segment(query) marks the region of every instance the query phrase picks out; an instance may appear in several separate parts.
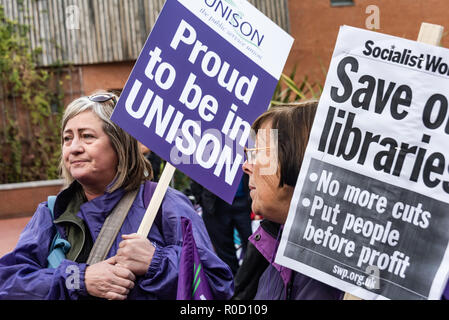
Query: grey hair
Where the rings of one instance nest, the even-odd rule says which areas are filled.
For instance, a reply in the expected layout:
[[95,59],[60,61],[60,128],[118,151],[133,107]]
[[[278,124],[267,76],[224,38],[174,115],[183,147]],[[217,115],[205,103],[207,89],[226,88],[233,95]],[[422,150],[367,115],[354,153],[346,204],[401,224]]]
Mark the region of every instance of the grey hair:
[[[103,123],[103,129],[109,138],[112,146],[117,155],[118,161],[117,173],[113,180],[113,183],[109,185],[107,192],[112,192],[120,188],[124,188],[127,191],[138,188],[143,181],[152,179],[153,175],[153,171],[150,163],[139,150],[138,141],[110,120],[115,104],[112,99],[105,102],[93,102],[86,95],[75,100],[68,105],[63,115],[61,129],[61,148],[63,145],[63,133],[68,121],[83,112],[90,111],[100,119]],[[61,155],[60,166],[60,175],[65,181],[65,186],[69,185],[75,180],[65,167],[63,158]],[[117,102],[118,97],[110,92],[101,91],[96,93],[112,94]]]

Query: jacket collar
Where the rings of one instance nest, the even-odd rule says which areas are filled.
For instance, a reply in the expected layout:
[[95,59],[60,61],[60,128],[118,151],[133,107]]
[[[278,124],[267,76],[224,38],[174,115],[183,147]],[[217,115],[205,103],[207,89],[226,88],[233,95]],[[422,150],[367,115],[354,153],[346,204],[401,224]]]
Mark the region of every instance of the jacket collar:
[[[271,222],[264,220],[256,231],[250,236],[249,240],[258,250],[273,267],[279,272],[284,283],[284,285],[287,285],[291,278],[292,274],[292,270],[288,268],[282,266],[274,262],[274,261],[279,244],[279,236],[284,226],[277,225]],[[274,232],[277,230],[278,235],[274,235]]]
[[82,188],[80,184],[76,181],[74,181],[66,188],[61,191],[57,196],[57,198],[55,202],[54,210],[54,214],[55,220],[59,218],[66,210],[74,195],[82,191]]
[[[79,217],[76,215],[80,209],[80,207],[86,200],[86,199],[81,189],[75,189],[70,193],[71,197],[63,197],[64,200],[69,200],[65,207],[64,212],[60,213],[59,211],[56,219],[55,217],[54,223],[57,224],[61,222],[65,222],[69,221],[70,222],[79,223],[80,221]],[[62,208],[62,203],[61,206]]]
[[[118,189],[111,193],[107,192],[100,196],[90,201],[85,202],[81,205],[77,214],[77,217],[81,218],[87,225],[88,228],[91,232],[94,242],[106,218],[111,212],[112,210],[122,197],[124,193],[124,189]],[[78,192],[82,192],[82,186],[75,180],[70,186],[60,192],[55,203],[55,220],[59,218],[66,210],[71,200]],[[64,234],[63,229],[58,230]]]

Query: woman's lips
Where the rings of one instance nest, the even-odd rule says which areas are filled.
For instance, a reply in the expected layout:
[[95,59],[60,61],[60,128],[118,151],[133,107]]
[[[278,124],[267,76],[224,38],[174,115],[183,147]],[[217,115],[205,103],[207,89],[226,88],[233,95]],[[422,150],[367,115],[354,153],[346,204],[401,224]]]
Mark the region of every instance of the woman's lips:
[[72,161],[69,163],[73,165],[74,164],[79,164],[89,162],[86,160],[73,160],[75,161]]
[[251,198],[252,199],[254,200],[255,195],[256,191],[254,190],[257,190],[253,187],[250,187],[249,194]]

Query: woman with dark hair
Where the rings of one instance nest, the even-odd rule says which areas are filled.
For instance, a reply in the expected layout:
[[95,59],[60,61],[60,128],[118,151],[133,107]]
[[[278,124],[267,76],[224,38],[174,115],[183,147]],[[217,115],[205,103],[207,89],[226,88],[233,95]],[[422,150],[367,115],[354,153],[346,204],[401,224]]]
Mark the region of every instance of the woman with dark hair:
[[[114,123],[110,119],[118,97],[110,92],[101,92],[94,95],[78,98],[67,107],[62,120],[61,142],[62,152],[60,167],[67,186],[57,195],[52,211],[48,202],[41,203],[23,232],[15,249],[0,259],[0,299],[88,299],[94,297],[109,299],[175,299],[177,295],[177,284],[183,240],[181,221],[190,221],[193,235],[200,256],[201,264],[214,299],[227,299],[233,294],[232,271],[215,255],[203,222],[194,210],[190,202],[182,193],[170,188],[166,193],[156,220],[147,238],[136,234],[156,184],[149,181],[152,177],[152,167],[139,150],[138,142]],[[55,265],[52,256],[55,238],[65,245],[64,257]],[[101,254],[101,246],[96,246],[98,239],[108,239],[102,235],[110,235],[107,249]],[[115,212],[125,212],[118,224],[108,217],[117,217]],[[126,210],[121,207],[122,199],[130,199]],[[105,257],[100,259],[96,258],[96,254]]]
[[243,165],[243,169],[249,176],[249,186],[253,212],[264,217],[258,230],[249,238],[253,246],[248,253],[236,277],[236,294],[234,299],[264,299],[269,300],[276,299],[339,299],[343,298],[343,292],[282,266],[278,265],[274,262],[283,226],[286,220],[297,179],[300,170],[317,106],[316,100],[298,104],[273,107],[259,117],[251,127],[256,133],[256,147],[251,149],[246,149],[247,159]]

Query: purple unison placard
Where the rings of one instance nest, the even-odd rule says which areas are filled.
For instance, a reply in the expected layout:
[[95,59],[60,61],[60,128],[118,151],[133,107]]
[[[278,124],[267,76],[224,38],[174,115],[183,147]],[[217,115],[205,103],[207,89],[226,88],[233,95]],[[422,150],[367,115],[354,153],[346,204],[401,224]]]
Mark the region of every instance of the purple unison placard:
[[[261,57],[261,48],[270,36],[249,23],[249,16],[238,16],[227,11],[228,23],[223,11],[227,2],[198,0],[193,1],[192,6],[196,7],[205,6],[196,13],[186,7],[184,0],[167,0],[151,33],[146,42],[125,86],[112,116],[113,121],[161,157],[228,203],[232,202],[243,173],[241,167],[244,160],[243,148],[247,143],[252,122],[267,109],[278,79],[254,61]],[[239,48],[224,38],[231,36],[241,44]],[[289,52],[292,42],[287,45]],[[204,21],[210,21],[211,26]],[[239,22],[239,27],[234,26]]]

